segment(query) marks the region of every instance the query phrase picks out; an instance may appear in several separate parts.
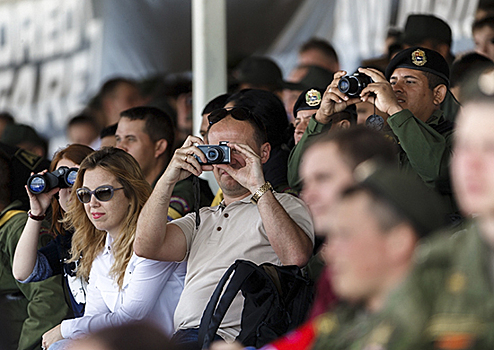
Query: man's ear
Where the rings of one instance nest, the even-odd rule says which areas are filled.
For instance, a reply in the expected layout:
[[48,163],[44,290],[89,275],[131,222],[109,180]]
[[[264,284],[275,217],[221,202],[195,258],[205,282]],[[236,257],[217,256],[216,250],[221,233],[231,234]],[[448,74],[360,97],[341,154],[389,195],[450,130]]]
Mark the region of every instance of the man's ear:
[[397,262],[402,261],[406,261],[411,258],[415,249],[417,241],[417,235],[415,231],[411,225],[407,223],[401,223],[394,227],[390,229],[392,231],[387,233],[387,238],[388,252],[393,256],[393,260]]
[[267,142],[262,145],[260,150],[261,164],[263,164],[267,162],[270,156],[271,148],[271,146],[269,142]]
[[335,124],[336,129],[345,129],[350,128],[351,124],[349,120],[345,119],[342,120],[336,123]]
[[163,139],[161,139],[156,142],[155,143],[155,147],[154,154],[155,158],[159,158],[166,150],[168,146],[168,144],[167,140]]
[[444,100],[446,96],[447,92],[447,88],[444,84],[440,84],[433,89],[433,101],[434,105],[439,106]]

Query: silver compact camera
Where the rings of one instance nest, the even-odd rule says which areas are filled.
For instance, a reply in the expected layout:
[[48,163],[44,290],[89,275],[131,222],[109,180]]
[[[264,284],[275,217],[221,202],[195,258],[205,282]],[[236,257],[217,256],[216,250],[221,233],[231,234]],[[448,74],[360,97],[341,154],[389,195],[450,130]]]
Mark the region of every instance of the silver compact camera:
[[199,163],[204,165],[221,164],[226,164],[230,163],[231,159],[231,148],[227,145],[229,141],[220,141],[219,145],[198,145],[197,147],[205,154],[207,161],[206,163],[203,163],[201,159],[196,155],[193,155],[198,159]]

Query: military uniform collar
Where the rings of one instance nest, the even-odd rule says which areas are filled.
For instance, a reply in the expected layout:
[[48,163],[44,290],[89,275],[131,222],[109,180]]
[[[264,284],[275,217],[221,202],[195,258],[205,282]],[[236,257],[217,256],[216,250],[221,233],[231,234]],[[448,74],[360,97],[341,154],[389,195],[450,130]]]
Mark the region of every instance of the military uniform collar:
[[15,201],[11,203],[0,213],[0,217],[1,217],[6,213],[11,210],[15,209],[16,210],[20,210],[20,209],[22,206],[22,202],[19,200],[15,200]]
[[433,125],[437,125],[444,120],[443,113],[443,111],[439,109],[435,111],[434,111],[432,115],[427,119],[426,124]]

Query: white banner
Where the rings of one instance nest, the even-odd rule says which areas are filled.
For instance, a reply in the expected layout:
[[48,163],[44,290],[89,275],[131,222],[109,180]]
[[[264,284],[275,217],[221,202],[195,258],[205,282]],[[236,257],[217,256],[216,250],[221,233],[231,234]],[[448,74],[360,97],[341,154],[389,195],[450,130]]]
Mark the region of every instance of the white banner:
[[13,114],[17,122],[29,124],[46,137],[50,137],[64,132],[68,116],[78,112],[86,101],[88,90],[97,80],[101,63],[102,26],[100,21],[94,17],[91,0],[22,0],[0,5],[0,110],[6,110]]

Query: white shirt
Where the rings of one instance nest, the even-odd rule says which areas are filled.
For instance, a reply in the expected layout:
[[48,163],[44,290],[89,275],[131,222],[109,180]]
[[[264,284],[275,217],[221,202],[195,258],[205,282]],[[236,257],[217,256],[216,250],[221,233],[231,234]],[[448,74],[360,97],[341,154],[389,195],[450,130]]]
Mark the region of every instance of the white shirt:
[[115,259],[111,252],[112,238],[107,234],[104,250],[95,259],[91,268],[87,293],[85,313],[83,317],[61,321],[61,333],[64,338],[72,339],[98,330],[105,327],[120,325],[132,321],[144,319],[154,321],[169,335],[174,334],[173,317],[175,309],[183,289],[186,270],[185,263],[166,262],[147,259],[139,257],[133,254],[126,268],[122,291],[108,274]]

